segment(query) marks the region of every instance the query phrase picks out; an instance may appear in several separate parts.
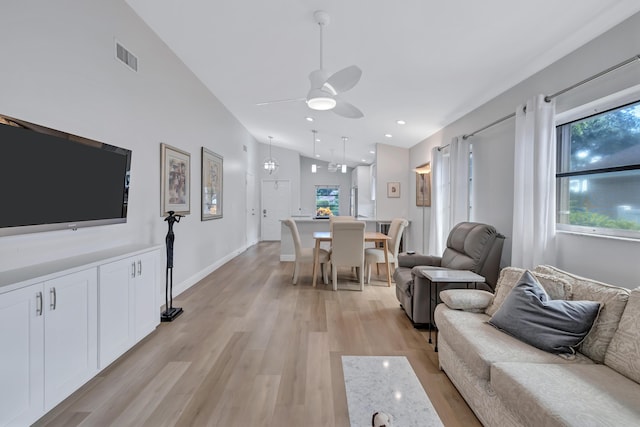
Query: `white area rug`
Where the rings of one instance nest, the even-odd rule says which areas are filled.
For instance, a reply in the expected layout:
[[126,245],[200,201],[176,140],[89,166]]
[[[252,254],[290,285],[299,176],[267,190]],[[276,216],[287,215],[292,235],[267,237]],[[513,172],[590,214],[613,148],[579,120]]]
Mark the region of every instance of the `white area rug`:
[[342,361],[350,421],[351,427],[364,427],[371,426],[372,416],[376,411],[382,411],[391,415],[393,427],[430,427],[443,426],[441,421],[407,359],[403,356],[342,356]]

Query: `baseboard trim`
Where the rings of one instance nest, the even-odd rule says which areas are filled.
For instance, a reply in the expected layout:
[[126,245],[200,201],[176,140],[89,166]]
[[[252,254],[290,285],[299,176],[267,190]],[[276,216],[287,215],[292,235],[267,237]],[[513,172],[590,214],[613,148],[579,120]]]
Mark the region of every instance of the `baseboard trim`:
[[[234,258],[247,250],[249,246],[244,246],[232,252],[205,268],[178,284],[173,286],[173,296],[174,298],[196,284],[203,279]],[[161,294],[159,300],[163,307],[165,300],[165,285],[163,282]]]

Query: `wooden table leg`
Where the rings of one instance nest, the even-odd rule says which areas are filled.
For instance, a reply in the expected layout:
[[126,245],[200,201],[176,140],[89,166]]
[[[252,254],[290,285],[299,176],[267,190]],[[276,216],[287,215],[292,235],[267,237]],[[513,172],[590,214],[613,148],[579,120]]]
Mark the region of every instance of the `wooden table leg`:
[[390,266],[388,256],[388,240],[384,240],[383,246],[385,258],[385,262],[387,270],[387,279],[388,287],[392,286],[391,285],[391,283]]
[[320,243],[320,239],[316,239],[315,249],[314,253],[313,274],[313,287],[316,287],[317,276],[319,264],[319,257]]

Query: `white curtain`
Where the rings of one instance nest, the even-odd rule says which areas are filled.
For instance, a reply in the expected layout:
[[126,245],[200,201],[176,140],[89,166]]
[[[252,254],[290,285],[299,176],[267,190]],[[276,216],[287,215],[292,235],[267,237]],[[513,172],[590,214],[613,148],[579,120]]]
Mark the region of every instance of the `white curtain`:
[[449,205],[449,197],[448,190],[449,186],[448,167],[448,155],[446,159],[443,151],[438,147],[432,148],[431,167],[431,177],[432,181],[430,226],[429,241],[429,254],[439,256],[443,253],[446,242],[446,234],[449,229],[448,223],[449,219],[449,215],[448,211]]
[[511,265],[531,269],[540,264],[555,264],[555,187],[556,160],[555,105],[554,101],[546,102],[542,94],[526,102],[526,108],[522,105],[516,110],[516,132],[514,166],[514,199]]
[[470,142],[461,136],[453,138],[450,144],[450,218],[449,222],[450,228],[459,223],[464,222],[469,220],[469,211],[470,163]]

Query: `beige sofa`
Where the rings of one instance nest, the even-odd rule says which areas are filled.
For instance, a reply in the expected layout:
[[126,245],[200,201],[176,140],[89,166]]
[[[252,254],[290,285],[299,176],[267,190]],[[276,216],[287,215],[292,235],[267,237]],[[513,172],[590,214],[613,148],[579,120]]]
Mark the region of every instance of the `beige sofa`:
[[518,281],[524,270],[510,267],[502,269],[494,295],[474,290],[451,290],[441,293],[442,303],[435,310],[435,322],[439,330],[438,344],[440,365],[480,420],[485,426],[617,426],[640,426],[640,287],[632,291],[573,275],[550,266],[538,266],[533,274],[552,299],[601,301],[600,314],[590,332],[577,349],[577,353],[572,357],[551,354],[526,344],[488,324],[489,319],[498,309],[511,289]]

